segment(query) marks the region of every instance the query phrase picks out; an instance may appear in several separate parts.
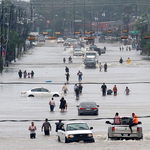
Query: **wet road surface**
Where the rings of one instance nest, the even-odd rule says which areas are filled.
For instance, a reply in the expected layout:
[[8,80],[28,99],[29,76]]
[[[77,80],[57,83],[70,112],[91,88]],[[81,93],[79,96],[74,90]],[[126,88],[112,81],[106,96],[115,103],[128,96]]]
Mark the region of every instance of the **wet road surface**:
[[[107,49],[106,54],[102,54],[98,59],[103,65],[106,61],[108,65],[108,70],[106,73],[102,68],[102,72],[99,72],[98,64],[96,69],[85,69],[82,57],[77,57],[73,58],[73,64],[63,63],[63,58],[67,58],[72,55],[72,50],[64,51],[62,44],[50,43],[48,40],[43,47],[36,47],[30,50],[14,63],[13,63],[0,74],[0,99],[1,103],[0,108],[0,120],[44,120],[42,121],[34,121],[38,129],[36,132],[38,137],[34,140],[29,140],[29,134],[28,127],[31,121],[23,122],[1,122],[0,135],[0,149],[27,149],[31,148],[35,149],[50,148],[54,148],[58,149],[60,147],[63,149],[71,148],[72,149],[114,149],[137,149],[141,148],[148,149],[150,148],[149,142],[150,138],[150,129],[149,131],[150,118],[144,118],[138,119],[144,123],[142,124],[144,136],[144,140],[138,141],[108,141],[107,136],[107,131],[108,125],[104,124],[107,119],[93,120],[96,118],[113,118],[116,112],[119,112],[120,116],[130,116],[134,111],[137,116],[148,116],[150,113],[149,95],[150,83],[150,61],[146,59],[147,57],[142,56],[134,50],[130,51],[120,51],[119,48],[120,44],[97,44],[97,46],[102,48],[106,45]],[[51,137],[45,137],[41,131],[41,126],[45,119],[56,120],[62,119],[66,120],[71,119],[92,119],[90,120],[85,120],[89,126],[93,126],[93,131],[96,142],[94,143],[73,143],[65,144],[57,142],[57,137],[55,131],[55,121],[51,121],[52,128]],[[61,91],[62,87],[65,82],[65,66],[68,66],[70,70],[70,80],[68,86],[69,91],[65,97],[68,105],[68,109],[65,113],[61,113],[59,109],[59,98],[55,98],[56,106],[54,112],[50,112],[48,103],[49,103],[50,98],[45,97],[41,98],[33,97],[35,98],[28,98],[20,97],[20,92],[35,87],[44,87],[54,91]],[[95,101],[100,107],[98,116],[78,116],[76,105],[84,101]],[[83,74],[83,93],[80,97],[80,101],[76,101],[73,89],[74,84],[78,82],[77,73],[79,69]],[[117,97],[112,95],[104,97],[101,94],[100,88],[103,82],[105,82],[108,89],[112,89],[115,83],[117,85],[118,91]],[[34,69],[35,75],[34,79],[18,79],[18,73],[19,69],[23,71],[27,69],[27,73]],[[128,86],[131,91],[130,95],[126,96],[124,92],[126,86]],[[124,60],[123,64],[118,63],[121,56]],[[131,64],[127,64],[126,61],[129,56],[131,60]],[[51,83],[47,83],[44,81],[52,81]]]

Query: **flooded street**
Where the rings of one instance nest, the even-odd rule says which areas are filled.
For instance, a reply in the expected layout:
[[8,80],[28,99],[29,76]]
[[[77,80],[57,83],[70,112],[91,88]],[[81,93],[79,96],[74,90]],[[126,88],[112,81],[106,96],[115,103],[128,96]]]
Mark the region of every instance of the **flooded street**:
[[[72,50],[64,51],[62,44],[51,43],[47,40],[43,47],[36,47],[30,50],[14,63],[14,62],[0,74],[0,133],[0,150],[14,150],[19,149],[23,150],[34,149],[39,150],[47,148],[55,148],[56,150],[60,148],[63,150],[68,149],[76,150],[77,149],[87,150],[93,149],[98,150],[102,149],[113,150],[113,149],[118,150],[122,149],[133,150],[139,149],[150,150],[149,140],[150,142],[150,118],[144,116],[150,116],[149,90],[150,88],[150,62],[145,56],[141,56],[140,53],[134,50],[130,51],[120,51],[119,49],[120,43],[110,44],[105,44],[95,43],[99,48],[107,47],[106,53],[99,56],[98,61],[102,63],[103,66],[106,61],[109,67],[106,73],[103,68],[100,73],[98,65],[97,65],[96,69],[88,69],[84,67],[83,58],[80,57],[73,57],[73,51]],[[104,123],[107,120],[112,121],[106,118],[113,118],[116,112],[119,112],[121,117],[130,117],[133,112],[140,117],[139,119],[142,123],[144,137],[141,141],[132,140],[114,141],[108,140],[107,135],[108,125]],[[75,119],[79,120],[88,119],[83,121],[88,122],[88,125],[93,127],[93,132],[95,139],[95,143],[68,143],[66,144],[58,142],[55,130],[55,122],[60,119],[64,120]],[[54,98],[56,105],[54,113],[49,111],[49,97],[21,97],[21,91],[22,91],[36,87],[44,87],[52,91],[57,91],[62,92],[62,85],[66,82],[65,71],[65,66],[68,66],[70,70],[70,78],[68,86],[69,92],[64,96],[68,105],[67,112],[61,113],[59,108],[60,98]],[[78,116],[76,105],[85,101],[95,101],[99,106],[99,116]],[[73,88],[75,83],[78,83],[77,73],[79,69],[83,74],[82,86],[83,84],[83,93],[78,101],[76,100]],[[103,98],[100,87],[104,81],[107,86],[107,89],[112,89],[116,83],[118,90],[118,96],[108,95]],[[51,137],[45,137],[41,130],[42,123],[44,122],[45,118],[49,119],[52,126]],[[28,128],[32,120],[35,120],[37,138],[33,140],[29,138],[29,133]],[[20,70],[30,72],[33,70],[35,74],[34,79],[28,78],[19,79],[18,72]],[[127,85],[131,91],[127,97],[124,92]],[[73,63],[69,64],[68,61],[69,56],[72,56],[73,58]],[[121,56],[124,60],[123,64],[118,63]],[[127,60],[128,56],[131,60],[131,64],[127,64]],[[63,61],[64,56],[67,60],[64,65]],[[97,121],[96,118],[100,118]],[[17,120],[15,121],[11,121],[9,120]]]

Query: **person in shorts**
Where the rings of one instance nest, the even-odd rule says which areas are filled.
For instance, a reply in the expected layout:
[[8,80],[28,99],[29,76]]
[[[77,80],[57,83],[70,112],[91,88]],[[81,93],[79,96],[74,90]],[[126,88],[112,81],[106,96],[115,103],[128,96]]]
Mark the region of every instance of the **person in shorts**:
[[41,128],[42,133],[43,131],[43,129],[44,127],[44,131],[45,135],[50,135],[51,128],[51,124],[49,123],[47,118],[46,118],[44,123],[43,124]]

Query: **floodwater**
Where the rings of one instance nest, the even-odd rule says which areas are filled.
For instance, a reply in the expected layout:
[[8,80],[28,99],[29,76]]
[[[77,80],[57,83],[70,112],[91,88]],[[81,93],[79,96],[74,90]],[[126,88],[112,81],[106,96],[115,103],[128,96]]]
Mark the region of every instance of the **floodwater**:
[[[62,44],[50,43],[48,40],[43,47],[36,47],[30,50],[14,63],[13,63],[0,74],[0,132],[0,149],[7,150],[11,149],[12,150],[20,149],[25,150],[32,149],[36,149],[40,150],[45,148],[66,149],[97,149],[118,150],[123,149],[134,150],[139,149],[150,150],[150,131],[149,127],[150,123],[150,118],[144,116],[150,116],[149,90],[150,88],[150,62],[145,56],[141,56],[137,51],[133,50],[129,52],[125,50],[120,52],[119,47],[121,44],[118,43],[114,44],[95,44],[102,49],[105,45],[107,48],[106,54],[102,54],[98,59],[103,65],[106,61],[108,65],[108,72],[99,71],[98,64],[96,69],[85,69],[83,62],[83,58],[79,57],[73,57],[73,64],[63,63],[63,58],[69,59],[67,58],[72,55],[72,50],[64,51]],[[144,138],[143,140],[137,141],[133,140],[113,141],[107,139],[107,135],[108,125],[104,123],[109,118],[113,118],[117,111],[122,117],[129,116],[134,112],[137,116],[144,117],[139,119],[142,123]],[[88,119],[83,121],[88,122],[88,125],[94,127],[93,132],[95,139],[95,143],[81,143],[83,142],[75,143],[75,142],[67,144],[59,143],[55,132],[55,121],[61,119],[65,121],[71,119]],[[55,98],[56,106],[54,112],[50,112],[48,103],[49,103],[50,98],[44,97],[38,98],[20,97],[20,92],[35,87],[44,87],[54,91],[62,92],[62,87],[65,82],[65,66],[68,66],[70,70],[70,80],[68,85],[69,92],[64,96],[68,105],[67,112],[61,113],[59,109],[59,98]],[[84,101],[95,101],[99,106],[99,116],[78,116],[76,105]],[[76,101],[73,89],[74,84],[78,82],[77,73],[79,69],[83,74],[83,93],[80,97],[80,100]],[[118,91],[117,97],[112,95],[103,97],[101,94],[100,88],[103,82],[105,82],[108,89],[112,89],[115,83],[117,85]],[[51,137],[45,137],[41,130],[42,123],[44,122],[45,118],[49,119],[52,126]],[[35,124],[37,127],[37,138],[32,141],[29,137],[28,127],[32,120],[36,120]],[[27,72],[34,71],[35,75],[34,79],[18,79],[18,70],[22,69],[22,71],[27,70]],[[124,92],[126,85],[131,90],[130,95],[126,96]],[[123,64],[118,63],[121,56],[124,60]],[[129,56],[131,60],[131,64],[127,64],[126,61]],[[101,118],[98,120],[93,120],[97,118]],[[16,120],[16,122],[12,121],[9,120]],[[47,83],[46,81],[52,81]]]

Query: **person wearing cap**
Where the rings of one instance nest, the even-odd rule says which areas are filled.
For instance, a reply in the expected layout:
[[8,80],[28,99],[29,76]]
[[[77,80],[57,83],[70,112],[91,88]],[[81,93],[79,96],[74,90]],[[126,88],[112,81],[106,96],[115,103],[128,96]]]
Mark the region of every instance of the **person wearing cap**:
[[131,131],[131,135],[133,133],[132,126],[134,126],[138,124],[138,119],[136,115],[134,114],[136,113],[132,113],[132,115],[133,119],[131,125],[130,123],[129,127]]
[[51,124],[49,123],[47,118],[46,118],[44,123],[43,124],[41,128],[42,133],[43,131],[43,127],[44,129],[45,136],[46,135],[50,135],[50,132],[48,131],[51,131]]

